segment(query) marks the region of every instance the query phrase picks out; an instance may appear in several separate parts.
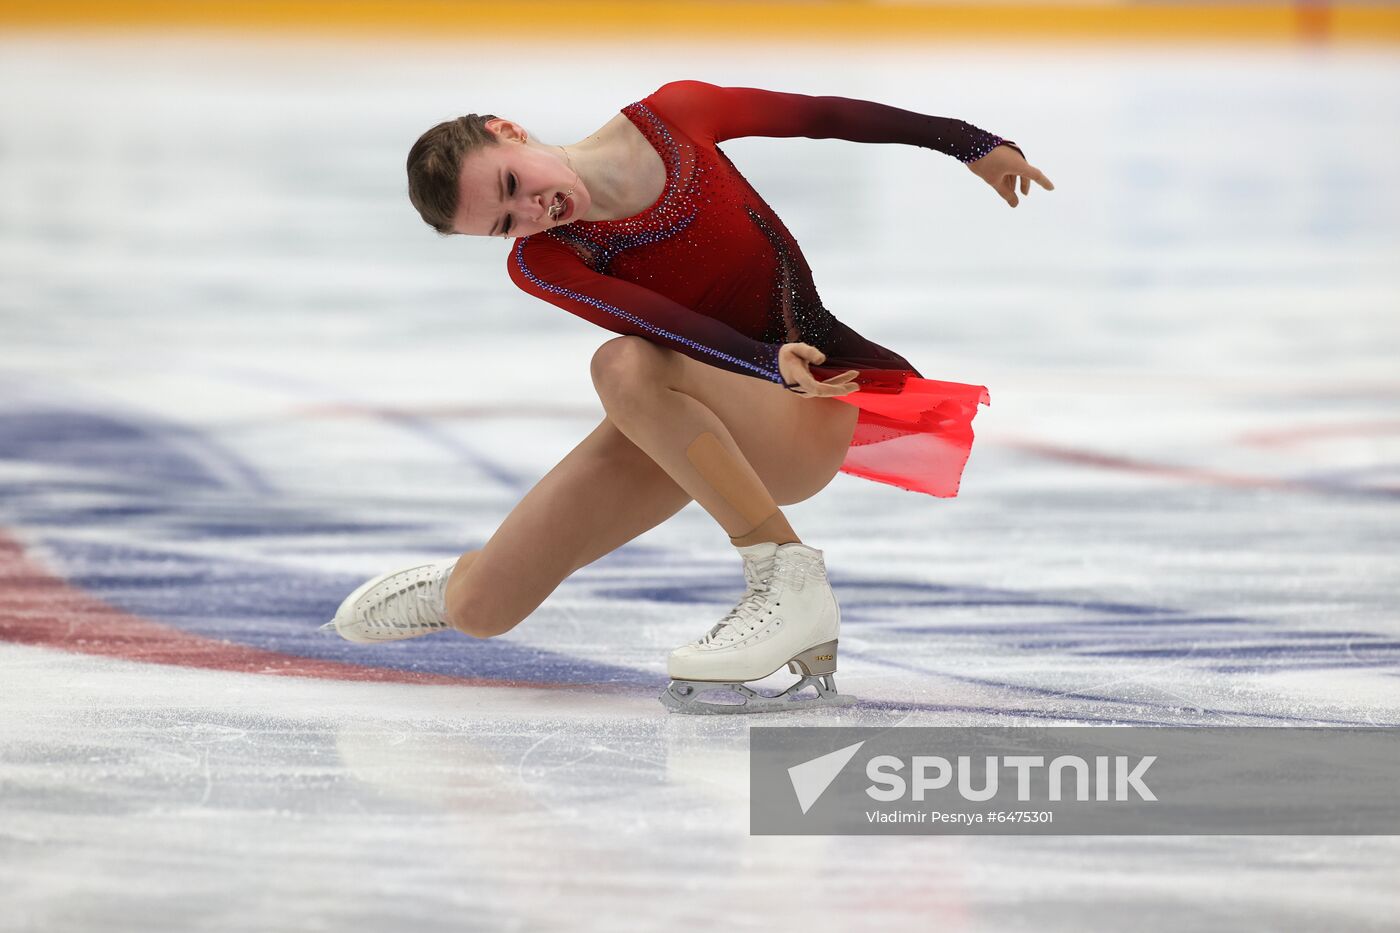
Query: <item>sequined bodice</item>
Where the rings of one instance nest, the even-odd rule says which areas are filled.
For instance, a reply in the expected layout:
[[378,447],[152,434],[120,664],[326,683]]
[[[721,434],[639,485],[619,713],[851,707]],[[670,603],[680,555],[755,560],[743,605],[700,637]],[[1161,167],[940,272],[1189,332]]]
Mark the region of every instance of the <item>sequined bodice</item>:
[[722,318],[753,339],[782,343],[800,341],[819,346],[832,330],[832,315],[823,307],[809,267],[795,239],[775,213],[717,146],[697,143],[645,102],[634,103],[621,110],[653,146],[665,164],[666,180],[662,195],[651,207],[631,217],[611,221],[576,222],[543,233],[572,247],[594,271],[630,281],[684,301],[697,311]]

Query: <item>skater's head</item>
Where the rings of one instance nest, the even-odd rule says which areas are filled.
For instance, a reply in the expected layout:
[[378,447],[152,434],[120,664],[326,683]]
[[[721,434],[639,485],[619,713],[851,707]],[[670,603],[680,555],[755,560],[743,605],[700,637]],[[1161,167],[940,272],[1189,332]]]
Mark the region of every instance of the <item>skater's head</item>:
[[564,149],[538,142],[520,125],[493,115],[471,114],[438,124],[423,134],[411,148],[407,161],[409,197],[422,219],[441,234],[522,237],[570,221],[581,214],[586,195]]

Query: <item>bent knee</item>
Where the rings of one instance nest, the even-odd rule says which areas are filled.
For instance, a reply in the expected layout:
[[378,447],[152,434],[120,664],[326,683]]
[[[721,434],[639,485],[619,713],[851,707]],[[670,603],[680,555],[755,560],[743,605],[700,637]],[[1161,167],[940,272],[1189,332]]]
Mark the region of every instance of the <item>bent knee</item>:
[[617,337],[606,342],[595,351],[590,364],[590,373],[595,386],[601,394],[608,391],[632,387],[639,383],[654,384],[668,373],[673,364],[674,352],[640,337],[631,335]]

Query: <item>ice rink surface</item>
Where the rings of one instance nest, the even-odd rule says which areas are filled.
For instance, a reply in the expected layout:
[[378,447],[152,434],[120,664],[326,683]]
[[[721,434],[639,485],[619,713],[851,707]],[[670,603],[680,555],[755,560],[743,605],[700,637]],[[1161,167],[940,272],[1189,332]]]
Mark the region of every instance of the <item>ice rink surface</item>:
[[[557,930],[1394,930],[1400,845],[1394,837],[749,837],[747,731],[751,725],[1400,725],[1400,178],[1400,60],[1386,51],[938,47],[899,50],[716,48],[595,49],[605,68],[453,45],[6,38],[0,48],[0,458],[0,906],[6,931]],[[316,635],[353,586],[384,569],[481,546],[522,495],[602,418],[587,363],[607,333],[513,289],[501,241],[436,238],[407,205],[402,159],[419,131],[462,112],[500,113],[550,142],[573,143],[661,84],[679,78],[862,98],[963,119],[1016,140],[1057,186],[1011,209],[954,159],[911,147],[749,137],[722,146],[802,242],[826,305],[847,325],[906,356],[929,377],[989,386],[960,497],[944,501],[841,475],[820,496],[786,510],[804,540],[823,550],[843,612],[841,687],[856,707],[763,718],[668,716],[658,703],[668,649],[699,636],[739,598],[744,579],[723,531],[697,506],[573,576],[516,631],[484,643],[454,634],[370,648]]]

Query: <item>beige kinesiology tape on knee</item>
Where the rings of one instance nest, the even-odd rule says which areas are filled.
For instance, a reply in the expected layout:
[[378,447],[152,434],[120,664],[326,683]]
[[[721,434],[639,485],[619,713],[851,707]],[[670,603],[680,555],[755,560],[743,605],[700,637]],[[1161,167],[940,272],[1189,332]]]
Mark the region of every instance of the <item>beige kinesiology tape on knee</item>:
[[697,436],[686,449],[687,458],[704,480],[753,527],[749,533],[779,512],[777,504],[761,483],[756,483],[746,474],[741,465],[716,436],[708,431]]

